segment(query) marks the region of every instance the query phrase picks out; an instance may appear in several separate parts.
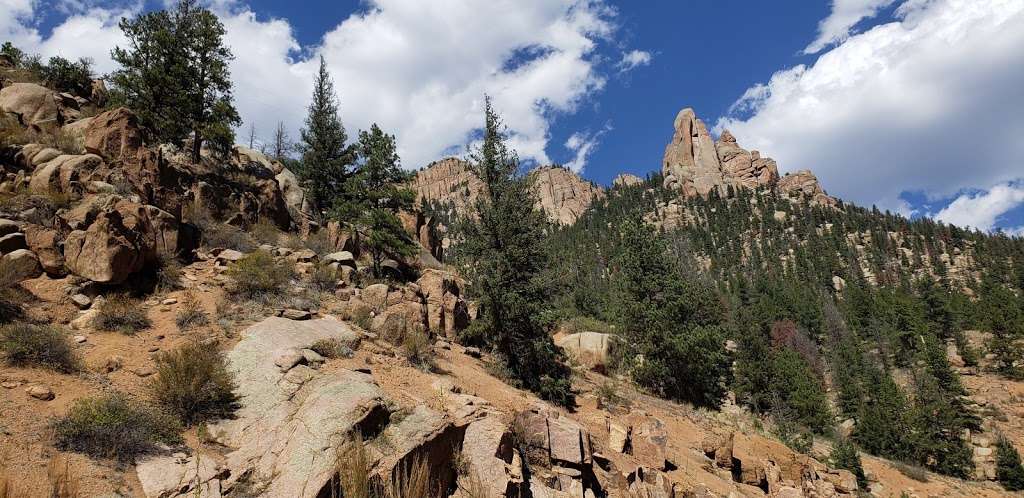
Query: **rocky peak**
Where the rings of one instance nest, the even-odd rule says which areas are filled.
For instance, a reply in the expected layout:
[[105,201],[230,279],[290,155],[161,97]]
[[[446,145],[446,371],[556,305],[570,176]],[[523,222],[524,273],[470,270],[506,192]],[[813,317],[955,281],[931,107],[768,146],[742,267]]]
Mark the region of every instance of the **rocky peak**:
[[[553,166],[543,166],[532,171],[535,192],[538,198],[538,206],[546,212],[552,221],[562,224],[572,224],[589,207],[593,200],[604,196],[604,190],[563,167]],[[417,173],[413,183],[418,199],[449,204],[459,213],[469,207],[483,189],[483,184],[471,170],[468,163],[458,158],[447,158],[430,164],[427,168]]]
[[762,157],[758,151],[749,151],[741,147],[729,130],[724,130],[716,143],[710,135],[704,122],[698,119],[691,108],[684,108],[677,116],[674,123],[675,132],[671,141],[666,148],[663,163],[664,182],[666,187],[681,191],[684,197],[699,195],[705,196],[715,189],[723,190],[729,186],[752,189],[765,188],[779,188],[792,197],[799,191],[815,202],[833,206],[835,200],[825,194],[812,173],[803,171],[789,175],[794,177],[783,182],[780,178],[776,162],[770,158]]
[[643,179],[635,175],[624,173],[620,174],[613,179],[613,185],[615,186],[626,187],[638,185],[643,183]]
[[540,206],[553,221],[565,225],[571,225],[582,215],[595,199],[604,197],[604,189],[582,178],[575,173],[565,168],[554,166],[544,166],[531,171],[534,181],[534,187]]

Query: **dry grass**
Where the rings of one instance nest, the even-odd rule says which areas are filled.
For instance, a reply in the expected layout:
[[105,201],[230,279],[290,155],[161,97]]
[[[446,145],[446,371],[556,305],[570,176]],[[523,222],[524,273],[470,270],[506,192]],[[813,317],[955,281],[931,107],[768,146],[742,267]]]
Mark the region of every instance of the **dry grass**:
[[94,320],[93,325],[99,330],[120,332],[126,335],[131,335],[151,327],[152,323],[144,310],[140,301],[123,294],[109,296],[100,306],[98,313]]
[[413,327],[409,330],[407,330],[401,342],[400,348],[403,355],[415,366],[423,370],[428,371],[433,367],[433,361],[432,346],[429,334],[421,327]]
[[417,454],[408,465],[397,468],[391,477],[385,489],[385,498],[418,498],[439,497],[441,493],[434,486],[427,460]]
[[373,468],[361,434],[357,433],[336,448],[336,474],[328,484],[331,498],[430,498],[443,496],[439,489],[435,489],[427,460],[417,455],[409,464],[397,467],[387,481],[382,485],[374,479]]
[[161,256],[158,261],[156,293],[166,293],[181,288],[181,282],[184,272],[182,263],[176,258],[173,257]]
[[902,462],[894,462],[894,466],[900,473],[913,480],[924,483],[929,482],[927,470],[916,465]]
[[184,293],[179,302],[178,309],[176,313],[175,320],[179,330],[185,331],[204,326],[209,323],[209,317],[203,309],[201,304],[194,292],[189,291]]

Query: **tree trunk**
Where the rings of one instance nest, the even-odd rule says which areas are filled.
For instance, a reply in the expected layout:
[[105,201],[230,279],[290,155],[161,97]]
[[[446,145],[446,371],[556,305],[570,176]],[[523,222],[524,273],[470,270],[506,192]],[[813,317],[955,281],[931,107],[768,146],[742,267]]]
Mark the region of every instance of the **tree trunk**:
[[198,132],[199,131],[194,131],[194,135],[192,155],[192,164],[199,164],[201,156],[202,138]]

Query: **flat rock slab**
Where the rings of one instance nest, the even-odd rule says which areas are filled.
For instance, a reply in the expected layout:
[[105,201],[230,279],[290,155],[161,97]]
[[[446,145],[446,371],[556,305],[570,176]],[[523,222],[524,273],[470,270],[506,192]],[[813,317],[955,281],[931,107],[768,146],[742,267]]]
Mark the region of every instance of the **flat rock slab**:
[[209,426],[210,433],[216,441],[232,449],[226,456],[224,466],[231,474],[224,479],[224,492],[244,475],[275,476],[260,496],[271,498],[314,498],[333,474],[335,448],[339,441],[368,418],[386,410],[384,394],[369,375],[345,370],[326,375],[311,369],[303,369],[304,375],[285,375],[274,361],[286,352],[306,349],[318,340],[333,339],[345,343],[356,343],[360,337],[344,323],[325,319],[301,321],[272,317],[245,329],[242,340],[227,354],[230,369],[235,373],[241,404],[235,419],[222,421]]

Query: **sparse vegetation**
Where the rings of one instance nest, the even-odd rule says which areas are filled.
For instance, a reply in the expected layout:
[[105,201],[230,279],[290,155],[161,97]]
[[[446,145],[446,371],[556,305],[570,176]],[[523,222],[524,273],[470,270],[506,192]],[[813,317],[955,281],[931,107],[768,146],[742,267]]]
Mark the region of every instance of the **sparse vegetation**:
[[430,473],[430,467],[426,459],[417,455],[404,465],[400,464],[386,482],[380,482],[373,478],[371,471],[373,463],[368,454],[362,436],[357,433],[342,443],[335,449],[335,474],[327,484],[331,498],[436,498],[442,496]]
[[32,366],[43,367],[64,373],[69,373],[77,371],[81,368],[80,358],[74,350],[70,339],[64,331],[57,326],[47,325],[35,325],[26,323],[17,322],[0,326],[0,351],[3,351],[5,360],[9,364],[15,366]]
[[177,258],[165,256],[161,256],[158,260],[157,265],[157,277],[156,292],[161,293],[169,292],[181,288],[181,280],[184,273],[182,264]]
[[596,392],[600,406],[612,408],[621,407],[627,407],[631,404],[629,400],[620,394],[620,384],[613,379],[607,379],[598,387]]
[[348,345],[336,339],[320,339],[310,346],[310,349],[319,354],[325,358],[351,358],[354,354],[352,348]]
[[100,304],[98,314],[94,319],[93,326],[100,330],[120,332],[127,335],[132,335],[142,330],[150,328],[152,324],[139,300],[131,298],[126,294],[117,294],[110,296]]
[[123,394],[114,392],[83,399],[76,402],[63,417],[57,419],[52,423],[57,449],[82,453],[97,458],[108,458],[127,463],[132,461],[138,456],[155,451],[160,443],[173,445],[181,443],[180,427],[175,419],[129,398]]
[[927,470],[919,466],[913,464],[902,462],[896,462],[894,465],[897,470],[902,474],[916,481],[924,483],[929,481],[927,473]]
[[404,335],[401,342],[401,350],[404,357],[414,365],[423,370],[429,370],[432,366],[433,359],[432,350],[432,346],[429,333],[425,331],[422,327],[413,326],[408,329]]
[[227,273],[234,281],[229,291],[234,295],[251,300],[265,303],[272,299],[281,295],[293,276],[293,269],[284,263],[278,262],[269,252],[258,250],[245,256],[230,266]]
[[229,371],[226,358],[215,345],[203,344],[195,340],[174,350],[158,354],[155,361],[157,373],[149,386],[150,393],[156,403],[178,418],[184,424],[189,426],[202,421],[230,416],[238,407],[238,397],[234,392],[236,387],[233,374]]
[[835,468],[844,469],[853,473],[857,480],[858,486],[862,489],[866,490],[868,486],[868,482],[856,447],[851,441],[845,438],[840,438],[835,441],[830,456],[831,463]]
[[177,311],[175,317],[175,321],[179,329],[184,331],[207,325],[209,322],[209,318],[202,306],[198,298],[194,292],[188,291],[183,294],[179,302]]
[[308,276],[308,280],[310,289],[316,292],[329,293],[334,291],[340,279],[339,270],[322,263],[317,263]]

